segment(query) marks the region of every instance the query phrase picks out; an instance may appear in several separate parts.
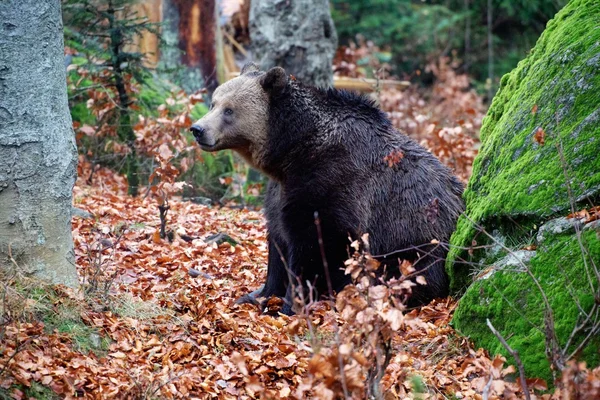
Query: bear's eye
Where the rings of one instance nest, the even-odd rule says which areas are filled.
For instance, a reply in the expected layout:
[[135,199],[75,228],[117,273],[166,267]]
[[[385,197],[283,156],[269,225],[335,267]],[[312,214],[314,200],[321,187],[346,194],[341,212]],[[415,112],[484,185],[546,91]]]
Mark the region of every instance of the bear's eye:
[[229,108],[227,108],[224,110],[224,114],[227,115],[231,115],[233,114],[233,110]]

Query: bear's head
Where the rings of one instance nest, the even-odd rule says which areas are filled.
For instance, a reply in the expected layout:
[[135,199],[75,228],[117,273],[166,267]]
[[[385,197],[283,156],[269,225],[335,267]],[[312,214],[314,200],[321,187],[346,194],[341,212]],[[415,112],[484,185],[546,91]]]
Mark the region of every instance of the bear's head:
[[239,76],[219,86],[213,93],[211,106],[209,112],[202,118],[192,125],[190,129],[201,148],[206,151],[215,151],[227,149],[233,149],[243,156],[254,167],[261,169],[268,131],[269,108],[272,100],[284,90],[288,82],[288,77],[283,69],[279,67],[273,68],[266,72],[261,72],[255,64],[250,63],[245,65]]

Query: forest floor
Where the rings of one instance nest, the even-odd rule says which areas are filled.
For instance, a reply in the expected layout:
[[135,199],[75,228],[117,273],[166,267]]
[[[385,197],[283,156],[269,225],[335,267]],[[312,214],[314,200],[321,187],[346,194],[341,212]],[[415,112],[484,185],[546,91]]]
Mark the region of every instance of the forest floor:
[[[380,378],[382,399],[524,399],[516,368],[500,356],[491,356],[454,331],[450,324],[456,301],[450,298],[436,301],[418,310],[406,311],[393,301],[382,301],[389,295],[387,286],[368,286],[362,281],[337,296],[335,307],[329,302],[309,303],[309,312],[291,317],[277,313],[279,303],[269,301],[267,311],[252,305],[235,305],[235,299],[259,287],[266,277],[267,251],[265,225],[261,211],[201,205],[172,198],[169,202],[165,239],[160,234],[159,202],[148,191],[135,198],[127,195],[125,178],[103,167],[94,173],[93,186],[80,177],[90,175],[89,166],[80,161],[79,177],[74,190],[74,206],[86,212],[73,217],[74,252],[81,285],[80,291],[47,284],[18,275],[0,277],[0,398],[29,399],[204,399],[365,398],[371,383]],[[432,67],[438,79],[427,99],[415,88],[405,91],[385,89],[378,98],[395,126],[421,142],[466,182],[479,144],[477,137],[485,109],[480,98],[470,89],[467,77],[456,75],[446,62]],[[571,364],[560,378],[562,388],[543,395],[546,383],[532,378],[526,382],[532,399],[569,399],[583,383],[600,391],[600,368],[590,372],[581,364]],[[175,141],[169,134],[159,142],[156,131],[164,124],[169,132],[180,132],[160,121],[145,127],[146,137],[155,148]],[[223,232],[235,242],[210,242],[209,237]],[[371,374],[373,366],[387,364],[384,374]]]
[[[78,180],[74,193],[75,206],[92,214],[93,218],[73,217],[76,262],[82,285],[80,291],[48,286],[15,277],[4,286],[0,366],[0,396],[22,399],[29,398],[151,399],[338,398],[341,378],[326,360],[339,347],[338,326],[345,321],[325,302],[313,304],[311,314],[290,317],[262,311],[253,305],[235,305],[236,298],[260,286],[265,277],[267,256],[264,221],[261,212],[199,205],[172,199],[166,225],[172,232],[172,239],[160,239],[158,203],[150,198],[126,196],[125,179],[105,169],[97,173],[93,188]],[[393,338],[392,357],[381,382],[385,398],[458,399],[524,398],[516,379],[516,369],[499,356],[491,357],[454,331],[449,324],[456,302],[449,298],[404,314]],[[364,394],[365,376],[348,369],[345,384],[355,399]],[[205,237],[224,232],[238,243],[207,244]],[[530,389],[545,387],[541,381],[529,380]]]

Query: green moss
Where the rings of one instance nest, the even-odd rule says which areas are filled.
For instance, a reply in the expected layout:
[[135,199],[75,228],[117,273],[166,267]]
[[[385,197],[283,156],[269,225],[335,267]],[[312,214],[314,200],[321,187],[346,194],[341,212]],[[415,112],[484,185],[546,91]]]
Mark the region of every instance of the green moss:
[[47,333],[56,333],[64,334],[70,339],[74,349],[83,353],[94,352],[97,356],[101,357],[105,355],[111,342],[109,338],[101,335],[99,331],[95,328],[85,324],[80,315],[81,311],[80,306],[69,299],[62,299],[60,305],[54,306],[53,292],[49,297],[45,294],[37,299],[34,292],[32,299],[37,302],[37,306],[36,318],[44,322],[44,328]]
[[44,386],[38,382],[32,381],[29,387],[20,384],[18,385],[14,385],[8,389],[0,388],[0,400],[11,400],[18,397],[12,395],[13,390],[18,390],[24,394],[25,398],[29,399],[50,400],[54,400],[62,398],[48,387]]
[[[509,224],[524,216],[543,222],[549,217],[569,209],[569,197],[565,175],[565,170],[569,178],[573,198],[579,201],[598,197],[600,192],[600,158],[597,153],[600,146],[600,32],[599,24],[600,4],[597,0],[573,0],[548,23],[547,28],[528,57],[519,63],[516,69],[502,78],[500,88],[483,123],[481,131],[482,146],[473,166],[473,174],[464,195],[467,206],[466,215],[470,218],[461,217],[451,241],[452,245],[462,247],[469,246],[477,231],[469,220],[474,221],[489,230],[492,221],[497,226]],[[463,249],[456,247],[450,250],[447,264],[453,292],[461,292],[469,282],[469,268],[454,261],[469,257]],[[539,127],[545,132],[545,145],[540,145],[533,137]],[[559,147],[566,160],[562,164]]]
[[[456,329],[473,340],[476,346],[487,348],[492,355],[499,353],[508,357],[507,352],[486,325],[486,319],[490,319],[495,328],[506,338],[510,346],[518,350],[528,376],[545,378],[549,384],[552,380],[550,365],[545,355],[544,310],[541,294],[530,277],[525,272],[499,271],[487,279],[482,279],[471,285],[461,300],[453,319]],[[537,250],[536,256],[531,260],[530,269],[541,285],[552,307],[555,323],[555,329],[561,346],[564,346],[574,327],[581,317],[577,304],[573,299],[577,298],[582,310],[591,310],[594,300],[584,265],[584,260],[576,236],[570,233],[548,238]],[[590,253],[585,261],[600,260],[600,241],[595,230],[585,230],[582,235],[582,241]],[[592,366],[600,364],[600,337],[596,336],[579,357]],[[579,344],[585,334],[580,334],[573,343]],[[577,345],[573,345],[569,350],[573,351]]]

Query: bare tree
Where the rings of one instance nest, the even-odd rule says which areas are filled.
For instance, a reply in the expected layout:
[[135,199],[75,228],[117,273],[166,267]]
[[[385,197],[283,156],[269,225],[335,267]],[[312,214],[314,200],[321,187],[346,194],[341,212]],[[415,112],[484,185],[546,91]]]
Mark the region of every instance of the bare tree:
[[4,271],[18,269],[24,273],[71,286],[78,286],[78,281],[74,261],[71,225],[72,191],[76,175],[77,153],[67,99],[66,74],[64,63],[63,30],[60,0],[2,0],[0,4],[0,122],[0,268]]
[[489,79],[488,88],[488,102],[493,98],[494,92],[493,88],[494,86],[494,66],[493,43],[493,5],[492,0],[488,0],[487,5],[487,34],[488,56],[488,81]]

